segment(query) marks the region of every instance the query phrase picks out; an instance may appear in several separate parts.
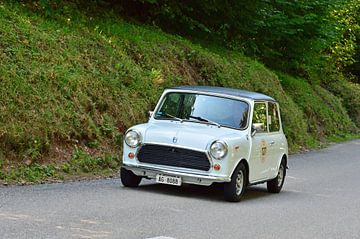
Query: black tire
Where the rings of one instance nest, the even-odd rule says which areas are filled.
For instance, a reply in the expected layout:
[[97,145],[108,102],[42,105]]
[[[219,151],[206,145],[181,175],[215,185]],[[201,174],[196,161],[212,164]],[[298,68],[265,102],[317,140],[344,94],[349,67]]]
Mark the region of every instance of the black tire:
[[[231,182],[225,183],[224,186],[224,197],[226,201],[233,202],[239,202],[241,199],[245,191],[247,184],[247,174],[245,166],[241,162],[235,170],[231,178]],[[241,185],[237,184],[241,181]]]
[[285,178],[286,174],[286,163],[285,159],[282,159],[277,177],[267,182],[267,188],[268,192],[273,193],[279,193],[281,190],[284,183]]
[[121,168],[120,177],[121,175],[121,180],[122,184],[126,187],[136,187],[140,184],[142,177],[136,175],[132,172],[131,171],[124,168]]

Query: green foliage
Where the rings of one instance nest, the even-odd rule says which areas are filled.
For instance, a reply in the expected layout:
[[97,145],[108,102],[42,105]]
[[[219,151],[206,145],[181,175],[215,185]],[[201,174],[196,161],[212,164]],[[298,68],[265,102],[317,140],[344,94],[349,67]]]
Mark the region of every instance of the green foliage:
[[[154,0],[130,0],[119,3],[124,10],[123,14],[129,14],[133,17],[153,23],[170,32],[202,39],[223,41],[228,47],[242,51],[248,55],[257,57],[270,67],[308,77],[321,66],[325,65],[327,55],[325,51],[337,41],[339,46],[342,42],[344,30],[343,26],[348,25],[347,21],[351,21],[347,17],[359,4],[358,0],[326,0],[308,1],[304,0],[298,1],[279,0],[269,1],[254,0],[236,1],[210,0],[202,1],[192,1],[185,4],[181,1],[171,0],[160,1]],[[344,49],[350,45],[346,43],[343,48],[343,54],[353,54],[353,49]],[[140,11],[130,11],[135,8]]]
[[360,0],[356,0],[352,1],[347,1],[346,5],[334,10],[332,14],[333,21],[337,22],[337,32],[338,36],[334,44],[330,48],[330,57],[329,62],[334,65],[338,71],[346,71],[348,67],[353,65],[358,62],[359,62],[360,58],[358,51],[360,46]]
[[87,1],[82,0],[60,1],[39,0],[33,1],[36,9],[46,16],[59,19],[64,15],[63,21],[68,24],[77,21],[83,23],[87,21],[86,17],[80,16],[77,11],[81,11],[90,16],[100,16],[112,11],[121,12],[122,15],[158,26],[171,33],[184,35],[202,42],[215,42],[257,58],[272,68],[309,79],[313,82],[318,82],[324,73],[336,74],[336,71],[350,72],[355,76],[359,75],[359,51],[360,33],[359,28],[360,0],[320,0],[312,1],[302,0],[298,1],[280,0],[269,1],[255,0],[234,1],[228,0],[210,0],[185,2],[173,0],[159,0]]
[[118,169],[120,160],[116,157],[107,154],[103,156],[100,156],[94,157],[84,151],[80,149],[76,148],[69,163],[63,165],[63,171],[67,173],[71,172],[71,171],[88,173],[92,172],[95,173],[105,169],[114,169],[114,170]]
[[27,182],[38,183],[43,181],[46,179],[57,176],[56,175],[56,168],[52,165],[46,165],[34,164],[30,166],[20,166],[15,169],[12,169],[7,172],[3,172],[3,176],[2,178],[3,180],[13,182],[11,181],[20,182]]
[[[47,21],[35,15],[28,17],[18,4],[0,7],[1,56],[0,61],[0,108],[2,113],[0,117],[0,147],[6,151],[33,158],[37,158],[48,152],[50,143],[60,139],[71,143],[73,139],[91,142],[104,138],[113,139],[117,134],[117,127],[122,130],[134,123],[136,119],[142,118],[144,104],[135,102],[147,101],[137,97],[131,88],[127,91],[122,90],[127,81],[132,82],[132,78],[140,79],[140,75],[133,72],[136,67],[130,58],[123,53],[123,49],[113,49],[108,40],[96,32],[75,34],[77,30],[67,25],[60,27],[57,22]],[[120,71],[114,67],[114,59],[128,65],[126,71]],[[133,107],[129,102],[136,103]]]
[[340,79],[340,80],[330,82],[325,87],[334,94],[342,99],[343,104],[345,107],[350,117],[357,126],[360,127],[360,85],[358,84],[348,82],[344,79]]
[[308,132],[313,135],[317,139],[322,141],[331,136],[345,136],[350,133],[356,131],[356,127],[349,117],[345,109],[342,105],[339,99],[323,88],[319,86],[312,86],[304,80],[298,78],[294,78],[286,75],[280,75],[281,81],[284,88],[291,96],[291,97],[302,110],[305,114],[308,127]]
[[3,180],[5,177],[5,175],[3,171],[4,163],[2,159],[0,157],[0,180]]
[[113,155],[107,154],[100,156],[92,156],[83,150],[76,148],[73,153],[70,161],[62,164],[51,163],[43,164],[36,163],[29,165],[18,164],[9,168],[5,168],[4,162],[0,159],[0,180],[7,183],[19,183],[23,184],[28,183],[38,183],[55,180],[55,181],[73,177],[85,176],[88,174],[111,175],[118,171],[120,162],[119,158]]
[[52,10],[53,8],[50,1],[48,0],[39,0],[39,4],[41,8],[46,16],[50,16],[51,15],[53,11]]
[[[346,75],[351,75],[349,78],[355,82],[360,83],[360,0],[357,1],[354,1],[358,4],[354,4],[351,9],[350,13],[351,13],[350,17],[353,21],[350,22],[350,28],[348,28],[348,32],[349,32],[351,28],[351,31],[348,36],[352,41],[349,42],[353,45],[355,44],[355,48],[353,58],[353,63],[347,66],[343,71]],[[356,38],[355,42],[353,42],[354,37]],[[346,39],[345,36],[344,39]]]
[[[327,126],[322,131],[325,136],[346,134],[352,126],[338,100],[318,86],[311,86],[306,81],[280,78],[260,63],[245,57],[241,53],[217,46],[210,49],[192,43],[184,38],[164,33],[157,28],[127,23],[114,14],[100,9],[94,10],[90,3],[83,11],[73,2],[59,2],[48,16],[37,10],[33,11],[19,3],[7,1],[0,4],[0,150],[8,162],[7,169],[13,165],[18,169],[2,171],[5,178],[15,180],[16,177],[37,181],[50,177],[60,178],[62,174],[77,174],[108,171],[114,172],[119,165],[119,159],[116,155],[121,150],[123,134],[128,127],[147,120],[147,111],[153,109],[164,88],[176,85],[209,85],[224,86],[261,92],[273,96],[281,104],[281,115],[291,150],[296,152],[302,147],[311,147],[316,145],[320,137],[315,131],[317,127]],[[38,162],[47,162],[50,156],[62,154],[55,150],[59,147],[67,149],[68,157],[54,172],[48,168],[41,168]],[[30,159],[34,163],[29,166],[22,166],[25,159]],[[159,4],[154,1],[147,4]],[[223,33],[228,30],[223,26]],[[68,152],[76,147],[75,152]],[[332,109],[339,113],[331,113]],[[316,96],[313,101],[311,94]]]

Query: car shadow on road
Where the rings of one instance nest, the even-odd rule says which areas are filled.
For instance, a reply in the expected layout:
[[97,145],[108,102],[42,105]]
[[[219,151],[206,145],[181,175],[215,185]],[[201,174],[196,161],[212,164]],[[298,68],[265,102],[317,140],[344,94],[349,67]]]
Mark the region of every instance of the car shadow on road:
[[[180,187],[173,186],[161,184],[146,184],[140,186],[137,190],[166,195],[189,198],[212,201],[224,201],[223,194],[223,188],[221,184],[214,184],[208,187],[206,186],[190,185],[186,184]],[[247,201],[251,201],[261,199],[265,197],[271,196],[273,194],[268,193],[266,189],[258,186],[248,187],[241,201],[243,202]]]

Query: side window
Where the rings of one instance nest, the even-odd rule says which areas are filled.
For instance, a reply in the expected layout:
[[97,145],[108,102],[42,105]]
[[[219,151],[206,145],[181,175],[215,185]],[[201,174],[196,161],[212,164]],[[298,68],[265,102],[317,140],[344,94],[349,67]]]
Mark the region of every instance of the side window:
[[269,131],[272,132],[276,132],[280,130],[280,124],[279,120],[278,109],[277,104],[268,102],[268,113]]
[[252,123],[253,125],[256,129],[258,133],[267,132],[267,120],[266,111],[267,111],[266,107],[266,103],[260,102],[259,103],[255,103],[254,106],[253,121]]

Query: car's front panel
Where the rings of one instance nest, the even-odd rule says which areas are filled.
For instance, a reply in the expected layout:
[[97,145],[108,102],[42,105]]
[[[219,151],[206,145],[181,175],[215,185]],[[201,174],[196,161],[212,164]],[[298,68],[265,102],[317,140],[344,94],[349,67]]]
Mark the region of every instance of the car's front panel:
[[[124,145],[123,165],[139,176],[151,178],[155,178],[157,174],[176,175],[182,177],[182,182],[195,184],[208,185],[214,182],[229,182],[233,171],[240,159],[247,157],[246,132],[239,131],[215,126],[209,126],[201,124],[195,124],[188,122],[181,123],[177,122],[161,121],[162,122],[151,123],[135,126],[135,128],[142,136],[142,141],[140,145],[134,148],[129,147],[125,142]],[[208,151],[211,143],[221,138],[227,142],[228,151],[226,156],[220,160],[213,158]],[[169,128],[166,135],[161,135],[161,131],[146,130],[154,127],[163,129],[165,126]],[[173,141],[175,134],[178,138],[176,142]],[[208,131],[207,135],[201,131]],[[220,168],[215,168],[216,164]],[[186,135],[186,138],[181,137]]]

